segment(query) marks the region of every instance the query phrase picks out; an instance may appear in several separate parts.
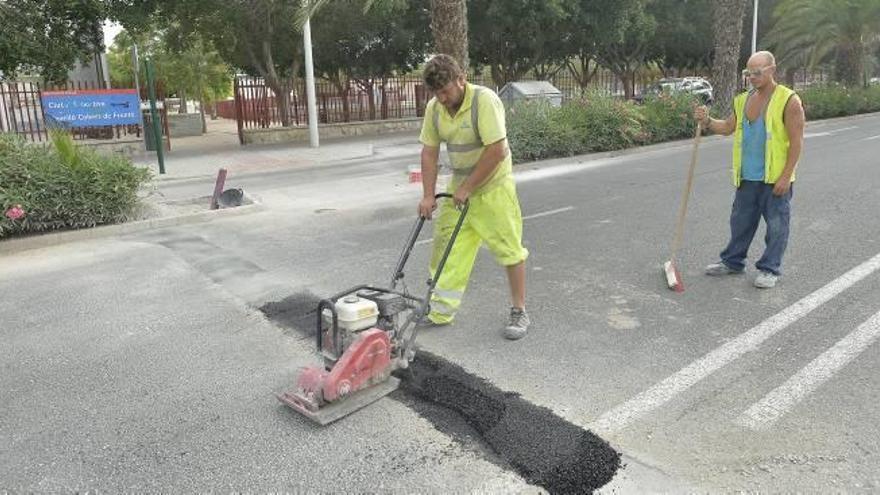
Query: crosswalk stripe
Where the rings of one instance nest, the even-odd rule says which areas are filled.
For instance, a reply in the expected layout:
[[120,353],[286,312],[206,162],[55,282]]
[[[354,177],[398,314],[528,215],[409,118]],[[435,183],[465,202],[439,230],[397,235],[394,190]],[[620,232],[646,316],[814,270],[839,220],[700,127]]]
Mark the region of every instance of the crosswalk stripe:
[[614,433],[623,429],[632,422],[664,404],[721,368],[748,352],[754,350],[765,341],[831,299],[880,268],[880,253],[819,289],[737,337],[712,351],[701,358],[626,402],[603,414],[590,425],[591,429],[607,433]]
[[851,333],[839,341],[831,348],[818,357],[783,384],[764,397],[761,401],[753,405],[735,421],[742,425],[756,430],[768,428],[793,407],[814,391],[867,348],[880,336],[880,311]]

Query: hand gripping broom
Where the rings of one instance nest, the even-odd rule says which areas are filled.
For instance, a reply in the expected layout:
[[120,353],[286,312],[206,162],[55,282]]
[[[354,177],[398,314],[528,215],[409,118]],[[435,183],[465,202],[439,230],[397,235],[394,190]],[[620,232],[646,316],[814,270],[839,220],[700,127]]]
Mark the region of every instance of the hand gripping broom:
[[672,243],[670,257],[669,261],[664,263],[663,268],[667,283],[669,288],[678,292],[684,292],[684,287],[683,282],[679,271],[675,263],[676,255],[682,241],[684,226],[684,222],[687,210],[688,201],[692,185],[697,159],[698,149],[702,132],[702,122],[697,124],[690,164],[685,187],[682,197],[675,233]]

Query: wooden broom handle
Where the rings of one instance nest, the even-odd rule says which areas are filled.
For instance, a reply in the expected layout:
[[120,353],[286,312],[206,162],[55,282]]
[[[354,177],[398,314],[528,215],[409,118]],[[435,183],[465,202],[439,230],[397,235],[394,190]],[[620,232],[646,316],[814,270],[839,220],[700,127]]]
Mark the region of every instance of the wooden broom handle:
[[680,246],[683,236],[684,224],[690,192],[692,188],[693,179],[696,167],[698,153],[698,149],[702,133],[702,122],[697,122],[696,131],[686,183],[679,210],[675,234],[672,242],[670,260],[674,262],[676,254]]

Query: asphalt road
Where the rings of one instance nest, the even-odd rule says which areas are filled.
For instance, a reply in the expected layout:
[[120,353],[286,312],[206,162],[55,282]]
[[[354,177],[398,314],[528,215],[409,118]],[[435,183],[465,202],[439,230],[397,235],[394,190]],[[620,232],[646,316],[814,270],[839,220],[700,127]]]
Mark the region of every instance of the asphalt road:
[[[506,280],[487,252],[481,253],[456,325],[420,334],[420,346],[478,377],[609,441],[627,465],[612,486],[621,491],[649,490],[874,491],[880,489],[879,345],[880,241],[877,153],[880,140],[880,116],[810,125],[793,201],[792,235],[778,287],[761,291],[750,285],[755,272],[719,279],[701,275],[724,246],[733,191],[729,179],[730,139],[704,139],[680,261],[686,291],[680,295],[666,289],[660,266],[666,260],[690,151],[687,143],[585,161],[569,160],[517,168],[529,258],[530,336],[508,343],[499,334],[508,307]],[[389,398],[327,429],[318,430],[276,405],[270,393],[288,386],[298,367],[315,361],[305,329],[271,324],[254,308],[292,296],[307,301],[362,282],[385,283],[414,216],[418,188],[400,180],[404,156],[376,164],[381,173],[331,167],[335,180],[255,178],[248,191],[264,199],[269,211],[200,225],[30,252],[0,259],[0,393],[7,410],[0,420],[0,488],[23,491],[152,489],[458,492],[538,491],[475,436],[463,438],[402,398]],[[417,246],[408,271],[411,290],[421,288],[429,243]],[[762,252],[762,228],[750,253],[752,261]]]

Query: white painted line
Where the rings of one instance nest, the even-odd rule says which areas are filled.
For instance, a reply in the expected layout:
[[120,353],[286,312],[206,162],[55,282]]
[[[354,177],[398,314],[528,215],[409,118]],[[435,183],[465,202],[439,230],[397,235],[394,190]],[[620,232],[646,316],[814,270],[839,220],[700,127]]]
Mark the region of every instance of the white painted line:
[[873,140],[880,139],[880,135],[875,135],[877,136],[873,136],[863,139],[866,140]]
[[851,333],[842,339],[779,387],[774,390],[757,403],[752,406],[739,417],[736,422],[749,428],[758,430],[766,428],[771,425],[798,403],[813,392],[867,348],[880,336],[880,311]]
[[836,129],[833,129],[831,132],[835,133],[850,130],[857,129],[860,127],[856,126],[851,126],[847,127],[844,127]]
[[724,366],[748,352],[756,349],[763,342],[880,268],[880,253],[869,260],[852,269],[831,282],[757,325],[748,331],[710,352],[701,358],[626,402],[603,414],[588,427],[592,429],[608,433],[612,433],[622,430],[632,422],[664,404]]
[[528,220],[536,218],[548,216],[569,211],[574,210],[574,206],[568,206],[562,208],[556,209],[535,214],[523,217],[523,220]]
[[809,138],[818,137],[830,136],[833,134],[830,132],[818,132],[816,133],[806,133],[804,136],[805,139]]
[[[561,208],[547,211],[523,217],[523,220],[528,220],[536,218],[548,216],[569,211],[574,210],[574,206],[569,206]],[[434,239],[426,239],[418,241],[413,245],[416,246],[432,243]]]

